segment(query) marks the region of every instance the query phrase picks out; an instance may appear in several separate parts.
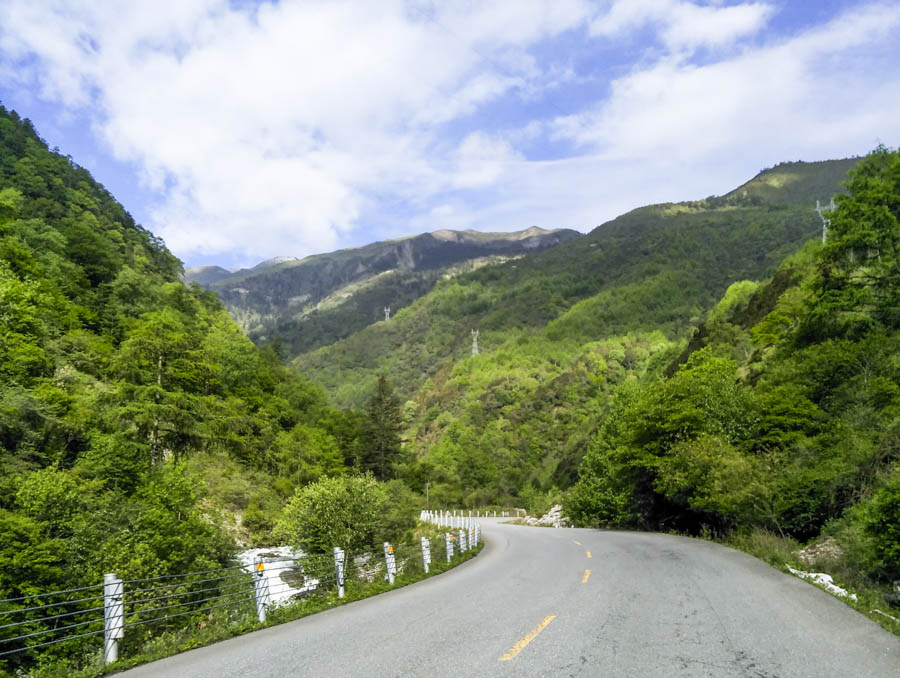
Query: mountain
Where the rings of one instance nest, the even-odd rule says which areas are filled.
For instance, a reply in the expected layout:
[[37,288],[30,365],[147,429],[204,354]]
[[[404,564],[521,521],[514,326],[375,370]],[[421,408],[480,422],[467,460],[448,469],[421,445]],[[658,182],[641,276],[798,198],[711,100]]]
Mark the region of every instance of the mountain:
[[[465,505],[495,502],[537,507],[577,481],[581,460],[605,422],[614,431],[616,416],[609,417],[617,395],[672,374],[697,343],[684,351],[695,328],[706,316],[717,317],[743,302],[761,281],[773,276],[788,256],[821,243],[822,223],[814,205],[844,191],[843,181],[857,159],[809,163],[789,163],[765,170],[745,185],[725,196],[638,208],[607,223],[587,235],[531,257],[481,269],[443,281],[388,322],[378,322],[344,340],[297,357],[292,366],[327,389],[334,403],[357,406],[366,400],[382,374],[393,383],[403,403],[407,459],[399,471],[413,488],[423,492],[427,482],[434,501]],[[741,311],[751,323],[765,315],[769,297],[785,288],[782,273]],[[744,362],[753,350],[747,336],[727,326],[716,337],[734,343],[734,353]],[[477,331],[479,353],[473,354],[473,331]]]
[[441,279],[483,266],[533,254],[579,237],[579,232],[565,229],[547,230],[534,227],[506,234],[446,230],[298,259],[279,257],[227,275],[218,266],[186,270],[184,279],[217,292],[231,315],[256,342],[270,342],[276,339],[291,357],[323,345],[330,344],[383,318],[386,306],[395,313],[426,293]]
[[296,257],[278,256],[264,261],[248,269],[240,269],[236,271],[225,269],[219,266],[213,265],[190,267],[185,268],[181,279],[188,285],[194,282],[198,283],[201,287],[209,288],[219,282],[231,278],[240,278],[262,272],[288,262],[298,261]]
[[185,268],[182,278],[185,283],[189,284],[195,282],[201,286],[207,288],[220,281],[229,278],[235,273],[218,266],[212,265],[207,266],[191,267]]
[[340,342],[298,356],[293,365],[326,388],[337,404],[360,404],[379,373],[392,375],[403,397],[413,397],[425,383],[470,354],[471,330],[479,329],[482,350],[506,345],[510,338],[538,334],[566,348],[564,352],[569,360],[584,343],[637,331],[660,331],[670,339],[682,338],[734,280],[764,278],[805,241],[820,236],[822,225],[814,204],[839,192],[847,171],[857,161],[850,159],[809,163],[788,163],[764,171],[744,186],[724,196],[638,208],[594,229],[591,233],[525,259],[485,268],[440,282],[433,291],[396,315],[389,323],[376,323]]

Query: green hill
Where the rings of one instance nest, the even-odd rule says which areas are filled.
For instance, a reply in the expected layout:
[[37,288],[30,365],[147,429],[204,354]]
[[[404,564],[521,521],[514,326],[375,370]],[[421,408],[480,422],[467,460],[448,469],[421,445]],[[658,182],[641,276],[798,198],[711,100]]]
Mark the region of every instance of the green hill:
[[[785,564],[832,573],[842,586],[866,592],[862,612],[898,602],[888,585],[900,576],[900,336],[900,152],[879,148],[850,173],[850,195],[838,198],[825,244],[814,241],[786,260],[772,279],[760,284],[746,281],[733,284],[662,378],[644,380],[616,390],[580,467],[578,483],[568,496],[567,512],[582,524],[729,534],[734,543],[764,556],[780,568]],[[798,540],[812,542],[801,559]]]
[[[576,347],[582,343],[636,330],[662,330],[670,339],[683,335],[734,279],[758,279],[772,273],[783,258],[820,233],[821,222],[813,206],[827,176],[833,193],[838,192],[850,161],[792,164],[792,174],[801,177],[790,184],[793,197],[802,185],[814,192],[795,204],[776,199],[762,205],[745,205],[739,196],[639,208],[595,229],[588,235],[526,259],[490,267],[437,284],[433,292],[400,313],[389,323],[376,324],[331,346],[299,356],[293,365],[329,390],[336,404],[359,404],[379,373],[390,374],[405,398],[412,396],[428,379],[469,352],[471,329],[479,328],[481,344],[487,351],[503,343],[513,334],[546,329],[548,338]],[[753,181],[765,182],[765,172]]]

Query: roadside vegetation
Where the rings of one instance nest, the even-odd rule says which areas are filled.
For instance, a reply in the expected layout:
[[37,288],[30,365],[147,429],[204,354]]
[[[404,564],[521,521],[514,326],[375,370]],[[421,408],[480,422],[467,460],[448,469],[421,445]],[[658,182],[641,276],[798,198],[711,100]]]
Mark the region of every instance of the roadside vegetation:
[[[900,262],[900,153],[881,148],[869,156],[849,175],[849,195],[838,197],[825,244],[811,243],[787,260],[771,280],[760,284],[745,282],[732,285],[669,372],[670,376],[630,383],[618,389],[580,467],[579,480],[566,497],[567,514],[580,524],[727,534],[729,542],[779,565],[826,568],[846,586],[892,597],[892,583],[900,578]],[[804,561],[797,556],[801,545],[827,542],[831,546]],[[865,603],[885,607],[884,598]]]
[[[398,405],[389,384],[372,394],[368,409],[342,410],[332,407],[321,389],[283,365],[273,348],[258,348],[242,334],[215,295],[180,283],[181,265],[160,240],[137,225],[121,205],[70,158],[49,150],[28,121],[0,106],[0,601],[0,635],[0,640],[19,636],[23,630],[8,613],[28,606],[34,594],[97,585],[109,571],[130,580],[218,568],[228,564],[241,546],[272,545],[272,530],[296,489],[326,478],[372,472],[379,482],[394,479],[393,463],[400,450]],[[0,658],[0,676],[81,652],[77,645],[58,644]],[[383,490],[406,500],[410,492],[396,483]],[[24,629],[35,633],[46,628],[37,622]]]

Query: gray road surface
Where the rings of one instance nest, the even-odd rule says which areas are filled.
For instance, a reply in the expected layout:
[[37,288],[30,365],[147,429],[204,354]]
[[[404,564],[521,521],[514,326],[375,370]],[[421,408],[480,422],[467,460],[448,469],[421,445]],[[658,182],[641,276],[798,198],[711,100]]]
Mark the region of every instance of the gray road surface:
[[528,528],[485,520],[486,547],[478,557],[449,572],[401,589],[130,670],[129,678],[191,676],[214,678],[318,677],[467,676],[754,677],[863,678],[900,677],[900,640],[830,595],[742,553],[710,543],[667,535],[570,529]]

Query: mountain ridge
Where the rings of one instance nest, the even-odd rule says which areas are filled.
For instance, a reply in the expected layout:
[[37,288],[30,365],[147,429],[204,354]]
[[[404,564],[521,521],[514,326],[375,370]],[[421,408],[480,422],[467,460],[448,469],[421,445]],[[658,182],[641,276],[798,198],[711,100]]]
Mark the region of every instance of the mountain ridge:
[[[218,293],[229,312],[250,337],[259,343],[270,342],[277,338],[291,356],[331,343],[382,318],[384,308],[389,307],[395,313],[429,290],[443,277],[456,274],[461,267],[470,269],[541,251],[582,236],[579,232],[569,229],[544,229],[533,226],[521,231],[506,233],[443,230],[295,259],[278,258],[226,275],[220,267],[201,267],[185,270],[184,282],[195,282]],[[342,309],[333,296],[346,289],[342,298],[348,306]],[[366,293],[357,300],[353,295],[363,289]],[[323,309],[322,302],[331,299]]]
[[[767,170],[721,197],[637,207],[576,239],[518,261],[485,268],[443,282],[388,324],[371,325],[339,342],[300,355],[293,365],[326,388],[336,404],[357,405],[377,373],[394,374],[402,397],[413,397],[426,381],[437,376],[443,368],[467,358],[470,330],[480,328],[482,348],[499,345],[521,332],[545,333],[548,339],[588,342],[634,331],[661,330],[672,339],[685,335],[733,281],[770,276],[785,257],[822,232],[814,201],[842,191],[846,171],[856,163],[855,158],[807,163],[786,163]],[[790,181],[768,181],[788,173],[796,176]],[[777,191],[790,191],[786,199]]]

